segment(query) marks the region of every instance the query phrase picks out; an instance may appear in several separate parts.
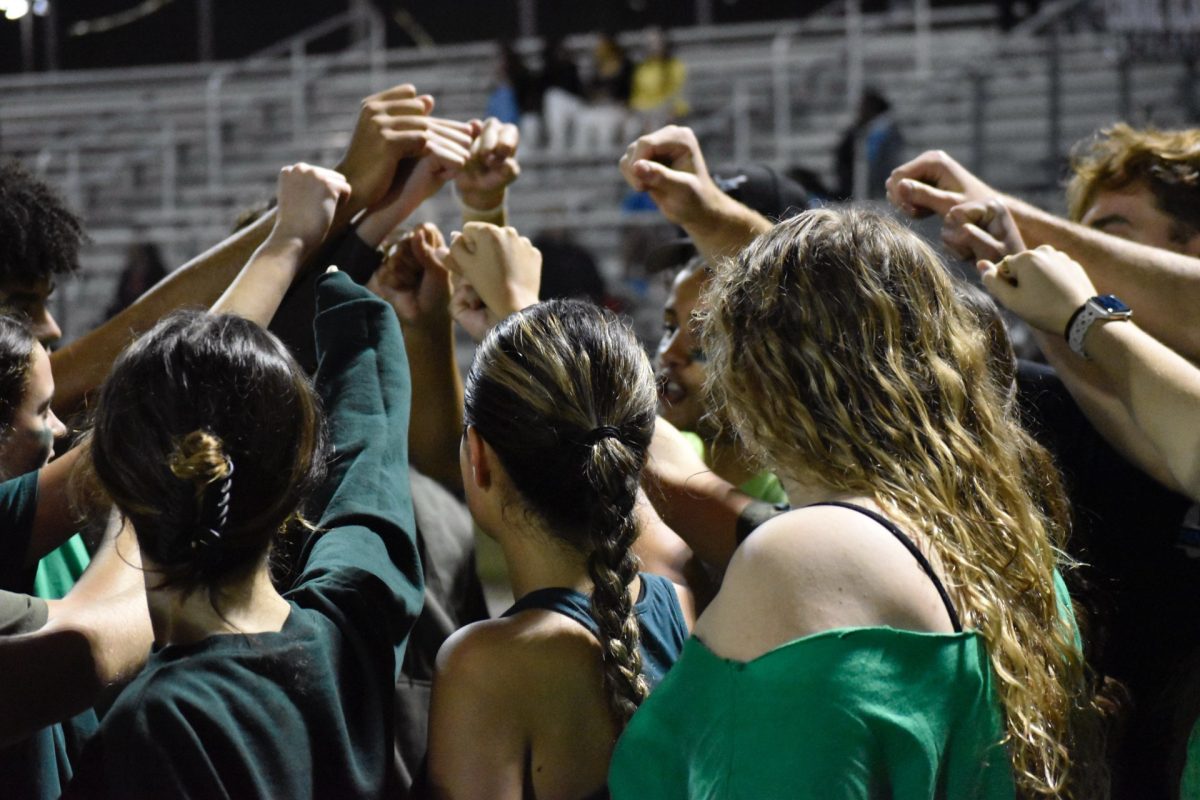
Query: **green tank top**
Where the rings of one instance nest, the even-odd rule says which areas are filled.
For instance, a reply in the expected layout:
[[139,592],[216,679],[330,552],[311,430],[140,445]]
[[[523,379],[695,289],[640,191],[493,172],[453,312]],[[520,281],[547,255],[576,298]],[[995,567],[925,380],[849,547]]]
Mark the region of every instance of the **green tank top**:
[[870,627],[829,630],[795,640],[746,663],[718,657],[695,637],[688,640],[679,661],[633,717],[617,745],[611,762],[609,785],[612,798],[822,798],[1014,798],[1015,791],[1008,754],[1000,743],[1005,732],[983,637],[975,631],[947,634]]

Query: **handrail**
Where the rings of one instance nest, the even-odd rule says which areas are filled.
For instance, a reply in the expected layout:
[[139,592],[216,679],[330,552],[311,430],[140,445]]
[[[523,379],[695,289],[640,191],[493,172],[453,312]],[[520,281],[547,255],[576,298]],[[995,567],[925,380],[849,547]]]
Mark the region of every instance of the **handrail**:
[[1090,0],[1056,0],[1040,8],[1038,12],[1015,25],[1009,35],[1028,36],[1036,35],[1048,30],[1050,26],[1055,24],[1081,9],[1090,5]]
[[307,90],[309,79],[306,52],[310,44],[332,33],[361,24],[368,33],[364,40],[370,61],[370,75],[373,83],[383,75],[383,19],[381,13],[368,4],[360,4],[281,41],[267,47],[238,62],[222,65],[211,72],[206,83],[205,100],[207,167],[208,186],[213,190],[221,189],[224,157],[223,129],[224,117],[221,95],[225,83],[232,77],[243,74],[285,55],[289,58],[292,82],[291,101],[292,138],[299,139],[307,125]]

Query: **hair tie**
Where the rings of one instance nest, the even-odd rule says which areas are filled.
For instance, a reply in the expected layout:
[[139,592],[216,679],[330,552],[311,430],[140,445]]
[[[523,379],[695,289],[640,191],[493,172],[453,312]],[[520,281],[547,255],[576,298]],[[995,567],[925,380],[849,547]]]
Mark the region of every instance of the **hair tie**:
[[227,468],[227,473],[217,491],[216,498],[207,517],[212,520],[212,524],[207,526],[202,525],[198,530],[196,538],[192,542],[193,549],[219,544],[227,523],[234,465],[231,458],[226,454],[225,461]]
[[593,446],[605,438],[621,438],[621,432],[617,427],[606,425],[602,425],[593,429],[584,437],[583,442],[585,446]]

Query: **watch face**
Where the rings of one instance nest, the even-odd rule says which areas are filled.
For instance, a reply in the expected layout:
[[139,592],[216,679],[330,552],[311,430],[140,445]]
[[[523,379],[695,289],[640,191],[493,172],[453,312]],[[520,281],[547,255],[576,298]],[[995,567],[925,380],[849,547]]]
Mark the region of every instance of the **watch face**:
[[1093,300],[1099,306],[1108,314],[1115,315],[1124,315],[1132,313],[1130,307],[1113,294],[1096,296]]

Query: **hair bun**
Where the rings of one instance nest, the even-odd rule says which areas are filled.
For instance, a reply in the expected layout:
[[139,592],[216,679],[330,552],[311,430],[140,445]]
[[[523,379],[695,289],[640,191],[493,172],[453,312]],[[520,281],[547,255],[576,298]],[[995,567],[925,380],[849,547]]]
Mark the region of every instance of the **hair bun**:
[[226,477],[231,472],[231,464],[225,452],[221,439],[208,431],[198,430],[188,434],[179,441],[170,457],[169,466],[176,478],[193,482],[198,490]]

